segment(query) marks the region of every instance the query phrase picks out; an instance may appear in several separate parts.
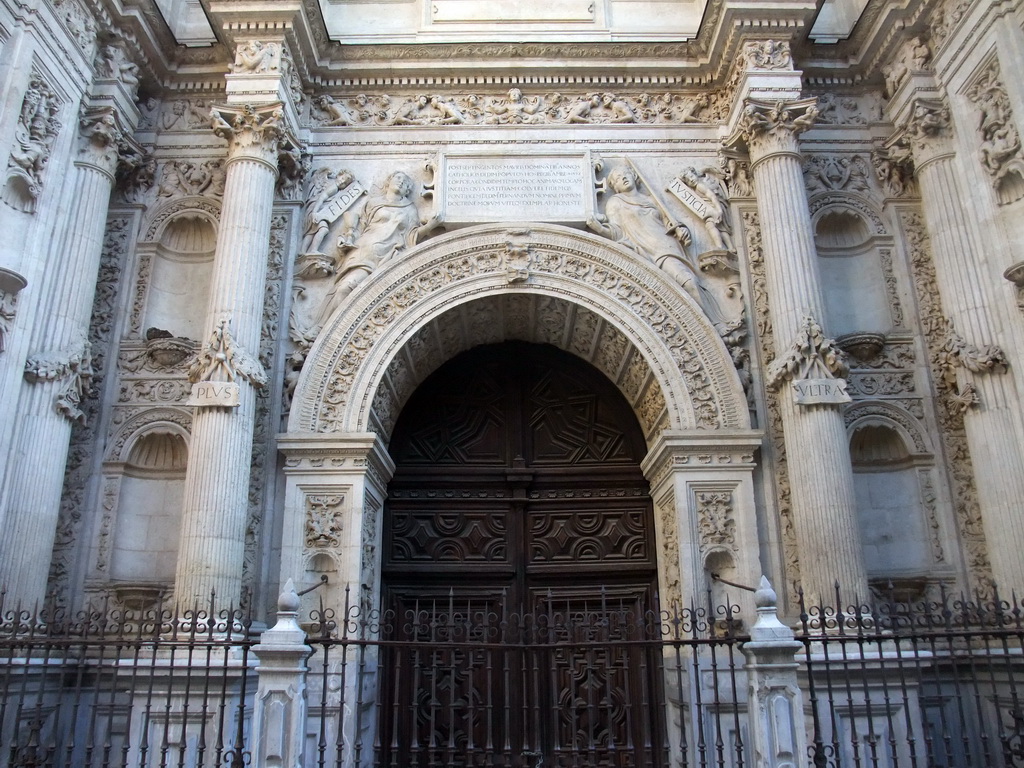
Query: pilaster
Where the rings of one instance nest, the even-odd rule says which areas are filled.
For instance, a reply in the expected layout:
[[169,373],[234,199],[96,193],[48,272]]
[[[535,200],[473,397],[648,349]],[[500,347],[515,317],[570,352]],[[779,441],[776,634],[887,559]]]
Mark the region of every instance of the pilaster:
[[32,333],[19,404],[20,414],[5,486],[4,524],[0,533],[0,584],[6,585],[9,595],[27,602],[42,599],[46,585],[72,424],[84,418],[79,406],[93,376],[87,332],[94,297],[109,200],[119,160],[140,158],[141,151],[130,138],[134,123],[111,104],[101,101],[84,109],[79,120],[79,151],[74,163],[74,204],[61,247],[61,269],[53,274],[46,288],[47,302]]
[[931,240],[938,287],[948,317],[946,327],[932,330],[945,335],[939,374],[945,380],[952,407],[963,408],[965,428],[975,470],[982,517],[995,583],[1003,591],[1024,589],[1024,562],[1019,555],[1024,547],[1024,522],[1019,513],[1020,499],[1024,497],[1024,441],[1017,389],[1012,376],[1006,375],[1009,359],[993,342],[1003,334],[978,224],[963,201],[969,198],[956,162],[957,155],[949,109],[939,89],[917,82],[918,87],[893,100],[890,109],[899,130],[887,143],[909,152],[921,191],[924,216]]
[[804,590],[826,600],[838,580],[849,594],[867,596],[867,583],[860,540],[849,447],[840,407],[850,400],[843,377],[847,371],[841,355],[820,326],[825,314],[813,231],[805,191],[798,137],[812,126],[818,114],[815,99],[769,101],[747,98],[736,112],[734,134],[726,141],[727,147],[748,149],[757,199],[765,254],[766,286],[774,330],[775,358],[768,369],[768,386],[782,390],[779,400],[784,432],[790,451],[788,469]]

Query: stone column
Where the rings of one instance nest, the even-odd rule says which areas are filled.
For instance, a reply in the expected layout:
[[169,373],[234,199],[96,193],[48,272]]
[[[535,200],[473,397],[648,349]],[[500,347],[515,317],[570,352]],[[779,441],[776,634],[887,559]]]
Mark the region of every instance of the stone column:
[[953,406],[965,409],[965,429],[973,462],[983,524],[995,583],[1004,594],[1024,591],[1024,516],[1020,511],[1024,490],[1024,442],[1021,426],[1020,399],[1012,377],[1004,374],[1008,365],[1002,350],[990,344],[1000,331],[980,232],[963,201],[970,197],[957,170],[949,110],[940,99],[916,98],[905,106],[901,131],[889,144],[910,150],[921,191],[925,221],[931,240],[937,281],[944,309],[948,314],[946,327],[934,330],[945,335],[939,374],[943,377]]
[[749,151],[764,245],[767,288],[777,354],[767,370],[768,386],[778,389],[782,421],[788,452],[793,515],[799,551],[801,580],[805,593],[827,605],[834,601],[834,584],[838,581],[849,600],[867,598],[867,582],[861,549],[849,446],[840,406],[850,400],[842,377],[847,373],[842,356],[819,326],[824,314],[812,225],[805,193],[798,136],[812,125],[817,113],[813,100],[771,103],[748,99],[739,118],[737,131],[728,143],[745,143]]
[[189,405],[196,405],[184,492],[182,529],[175,581],[175,599],[180,609],[206,604],[214,591],[219,605],[238,604],[241,586],[255,409],[255,388],[264,386],[268,378],[256,356],[260,339],[273,200],[278,172],[278,152],[286,136],[280,104],[259,107],[215,108],[212,114],[215,133],[229,142],[225,188],[215,256],[204,343],[188,371],[193,388]]
[[87,111],[80,121],[81,150],[75,163],[73,208],[68,212],[69,225],[60,247],[61,258],[53,263],[60,270],[51,277],[47,309],[40,313],[30,341],[32,352],[26,362],[24,375],[28,385],[22,388],[17,426],[6,484],[4,525],[0,527],[0,584],[8,589],[8,601],[22,600],[27,603],[43,598],[46,587],[72,424],[83,417],[78,406],[91,378],[90,351],[86,335],[93,303],[107,211],[119,150],[125,140],[116,110],[109,108]]

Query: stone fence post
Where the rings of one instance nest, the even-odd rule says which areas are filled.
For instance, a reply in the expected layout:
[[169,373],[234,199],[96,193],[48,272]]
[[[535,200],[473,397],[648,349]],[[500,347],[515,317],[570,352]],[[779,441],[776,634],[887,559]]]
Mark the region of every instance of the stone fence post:
[[306,635],[296,621],[300,602],[290,578],[278,600],[278,619],[274,627],[264,632],[253,651],[259,661],[257,694],[255,698],[252,725],[253,765],[258,767],[302,768],[307,713],[306,690],[306,661],[313,649],[305,643]]
[[807,763],[807,740],[804,722],[803,696],[798,681],[795,655],[804,646],[795,640],[793,631],[779,621],[777,615],[777,595],[763,575],[754,597],[758,617],[750,632],[751,640],[743,645],[748,681],[748,709],[754,768],[797,768]]

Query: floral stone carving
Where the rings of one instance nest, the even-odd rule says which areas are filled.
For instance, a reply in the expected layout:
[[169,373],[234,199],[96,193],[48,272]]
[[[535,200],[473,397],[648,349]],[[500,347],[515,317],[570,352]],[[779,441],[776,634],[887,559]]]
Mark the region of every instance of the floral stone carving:
[[802,405],[837,404],[851,401],[844,378],[849,372],[842,352],[834,340],[826,338],[819,324],[811,316],[806,316],[789,349],[770,364],[767,373],[768,387],[777,388],[785,381],[792,382],[795,402]]

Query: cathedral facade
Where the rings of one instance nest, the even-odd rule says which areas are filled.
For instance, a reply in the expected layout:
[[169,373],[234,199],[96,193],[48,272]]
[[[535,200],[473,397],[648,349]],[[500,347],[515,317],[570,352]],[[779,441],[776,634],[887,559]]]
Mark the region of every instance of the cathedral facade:
[[499,593],[524,612],[605,589],[647,611],[714,598],[753,610],[749,587],[765,576],[777,587],[782,616],[796,617],[799,597],[829,604],[836,590],[861,603],[881,591],[908,603],[949,592],[1024,594],[1024,359],[1024,79],[1024,3],[1014,0],[563,0],[514,4],[469,0],[6,0],[0,3],[0,146],[8,155],[0,192],[0,571],[7,603],[101,601],[127,607],[247,604],[268,622],[289,578],[304,595],[300,617],[318,604],[395,610],[443,595],[484,601]]

